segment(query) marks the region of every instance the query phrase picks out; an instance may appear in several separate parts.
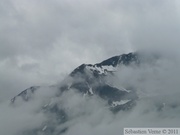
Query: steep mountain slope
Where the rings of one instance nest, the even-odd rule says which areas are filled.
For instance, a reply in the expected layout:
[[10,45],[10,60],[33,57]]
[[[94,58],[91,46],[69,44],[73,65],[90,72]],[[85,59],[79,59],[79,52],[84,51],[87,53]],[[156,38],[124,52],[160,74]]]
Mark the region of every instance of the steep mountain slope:
[[[136,64],[136,65],[140,63],[139,60],[138,55],[135,53],[130,53],[128,54],[124,54],[119,56],[115,56],[113,57],[96,64],[92,65],[93,64],[83,64],[78,67],[70,73],[69,77],[71,81],[67,82],[69,83],[59,87],[60,91],[60,92],[65,91],[70,89],[74,89],[78,91],[84,95],[97,95],[108,102],[108,104],[113,108],[117,108],[114,110],[127,109],[127,104],[131,106],[137,97],[135,91],[131,90],[127,90],[124,88],[120,89],[114,86],[112,86],[106,82],[106,78],[115,74],[117,69],[123,65],[127,66],[131,64]],[[21,98],[25,101],[28,101],[35,92],[37,90],[41,87],[39,86],[33,86],[23,91],[12,99],[11,102],[15,102],[16,98]]]

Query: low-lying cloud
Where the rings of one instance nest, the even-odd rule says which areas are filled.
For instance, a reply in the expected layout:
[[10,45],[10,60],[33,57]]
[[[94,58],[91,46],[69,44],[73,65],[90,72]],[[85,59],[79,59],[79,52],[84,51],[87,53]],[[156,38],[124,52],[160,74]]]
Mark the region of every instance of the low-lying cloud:
[[[162,56],[153,62],[146,62],[137,66],[133,65],[128,67],[122,66],[118,69],[114,77],[109,78],[112,84],[117,87],[133,88],[137,91],[139,98],[135,107],[128,111],[121,111],[115,114],[109,110],[106,102],[97,96],[84,96],[73,89],[70,90],[57,97],[55,96],[58,89],[54,87],[42,87],[29,102],[25,103],[21,101],[17,102],[14,107],[6,104],[1,104],[1,112],[0,121],[1,127],[0,134],[14,135],[19,134],[23,131],[29,131],[36,128],[40,129],[39,134],[44,134],[48,128],[48,121],[53,123],[54,130],[52,134],[59,134],[62,130],[68,128],[61,134],[66,135],[82,134],[91,135],[93,134],[98,135],[106,135],[113,134],[111,135],[123,134],[123,127],[177,127],[180,123],[180,101],[179,97],[180,93],[179,90],[180,84],[178,83],[179,77],[177,73],[179,73],[179,61],[174,59],[166,58]],[[54,113],[46,113],[42,110],[43,106],[52,106],[57,104],[59,109],[63,109],[68,117],[64,123],[59,124],[55,118]]]

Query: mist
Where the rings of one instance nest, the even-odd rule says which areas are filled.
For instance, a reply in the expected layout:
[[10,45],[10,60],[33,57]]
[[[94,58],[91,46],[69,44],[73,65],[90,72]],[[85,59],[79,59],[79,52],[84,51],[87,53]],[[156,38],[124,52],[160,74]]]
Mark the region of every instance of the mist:
[[[180,124],[180,85],[179,81],[180,65],[180,49],[179,45],[180,41],[180,2],[177,0],[118,0],[93,0],[89,1],[79,0],[75,1],[69,0],[63,0],[59,1],[55,0],[39,2],[32,0],[1,0],[0,5],[0,109],[0,135],[29,135],[31,131],[35,131],[40,128],[38,135],[43,134],[48,128],[48,122],[54,126],[54,135],[56,135],[64,129],[69,128],[61,134],[68,135],[111,135],[123,134],[123,127],[178,127]],[[114,76],[110,76],[106,81],[118,88],[125,88],[131,90],[135,90],[140,98],[136,101],[136,105],[130,111],[120,111],[115,114],[109,110],[107,102],[101,99],[97,96],[85,96],[73,89],[63,93],[60,97],[57,97],[58,89],[64,81],[71,83],[71,80],[65,79],[71,71],[83,63],[89,63],[94,64],[113,56],[131,52],[139,52],[143,58],[143,63],[138,66],[133,65],[119,67]],[[10,100],[24,89],[36,85],[41,87],[28,103],[19,98],[13,106]],[[45,112],[43,108],[50,107],[57,104],[59,109],[64,109],[68,117],[68,121],[58,125],[58,120],[53,113]]]
[[56,82],[59,82],[76,67],[84,63],[96,63],[113,56],[134,51],[144,50],[153,51],[160,50],[167,53],[170,55],[179,54],[179,40],[180,30],[179,21],[180,19],[179,0],[149,0],[145,1],[141,0],[117,0],[107,1],[102,0],[96,1],[95,0],[89,1],[77,0],[79,1],[65,0],[57,1],[57,0],[38,2],[34,0],[30,1],[26,0],[1,0],[0,5],[1,12],[0,13],[0,29],[1,33],[0,40],[0,84],[1,88],[0,101],[7,100],[17,94],[22,90],[34,85],[50,85]]
[[[136,105],[132,110],[128,111],[121,111],[116,114],[114,114],[107,109],[103,104],[98,104],[99,102],[94,98],[91,100],[98,102],[91,105],[89,103],[84,106],[88,106],[87,111],[84,115],[77,115],[80,117],[75,116],[73,120],[74,124],[70,126],[70,128],[65,135],[80,134],[85,134],[89,135],[94,134],[107,135],[112,134],[114,135],[119,134],[123,134],[123,128],[128,127],[164,127],[177,127],[180,123],[180,102],[179,95],[180,97],[179,86],[180,88],[179,79],[180,79],[178,73],[180,72],[179,63],[176,57],[172,59],[163,55],[166,55],[163,53],[160,58],[156,60],[152,63],[149,62],[149,57],[146,57],[146,62],[137,67],[133,65],[129,67],[123,66],[119,68],[115,76],[108,78],[109,83],[115,87],[120,88],[130,88],[136,89],[138,94],[139,98]],[[76,105],[72,105],[77,109],[70,112],[76,112],[75,110],[81,110],[87,107],[77,107],[83,102],[81,102]],[[73,103],[75,101],[72,99]],[[95,107],[99,105],[98,108]]]
[[[128,67],[124,66],[120,66],[115,75],[106,79],[115,87],[120,88],[122,87],[134,89],[137,91],[139,98],[135,106],[131,110],[125,111],[120,111],[115,114],[108,108],[108,103],[97,96],[85,96],[78,92],[74,89],[64,92],[61,96],[57,97],[56,96],[58,89],[55,87],[42,87],[29,102],[17,101],[13,107],[7,103],[1,103],[0,107],[1,113],[1,127],[0,134],[9,135],[23,134],[31,130],[38,128],[48,130],[48,121],[53,122],[55,128],[54,135],[58,134],[65,128],[69,128],[62,134],[65,135],[84,134],[88,135],[97,134],[110,135],[123,134],[123,128],[128,127],[177,127],[180,123],[180,103],[179,94],[180,96],[179,87],[180,87],[178,74],[180,69],[178,59],[176,58],[163,57],[164,53],[159,58],[152,62],[149,62],[150,56],[146,56],[145,62],[137,66],[133,65]],[[53,113],[45,113],[40,109],[44,106],[52,106],[57,104],[59,109],[63,109],[68,117],[68,121],[60,124],[53,118],[55,117]],[[71,82],[71,80],[66,80],[66,83]],[[38,132],[40,135],[45,133]]]

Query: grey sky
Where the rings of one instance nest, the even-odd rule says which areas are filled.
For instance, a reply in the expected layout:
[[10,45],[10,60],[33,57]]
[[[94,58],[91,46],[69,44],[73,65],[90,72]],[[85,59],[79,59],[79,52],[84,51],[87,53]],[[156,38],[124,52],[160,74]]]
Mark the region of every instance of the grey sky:
[[166,53],[170,52],[170,54],[179,52],[180,34],[180,2],[177,0],[97,0],[46,0],[42,1],[30,0],[1,0],[0,3],[0,100],[8,99],[12,97],[22,90],[32,85],[47,85],[55,83],[59,81],[72,70],[79,65],[83,63],[95,63],[117,54],[125,53],[131,51],[144,49],[147,50],[161,50]]

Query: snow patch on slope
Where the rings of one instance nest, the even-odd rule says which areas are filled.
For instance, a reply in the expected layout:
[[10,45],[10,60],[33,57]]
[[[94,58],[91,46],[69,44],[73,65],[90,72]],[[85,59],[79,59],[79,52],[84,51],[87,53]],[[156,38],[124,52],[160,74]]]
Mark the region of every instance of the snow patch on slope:
[[122,100],[120,101],[116,101],[112,102],[112,107],[115,107],[119,105],[123,105],[131,101],[132,100]]
[[96,65],[92,66],[87,66],[85,67],[91,71],[96,71],[100,74],[106,74],[108,72],[115,72],[117,70],[116,67],[111,66],[113,65],[105,66],[99,66]]

